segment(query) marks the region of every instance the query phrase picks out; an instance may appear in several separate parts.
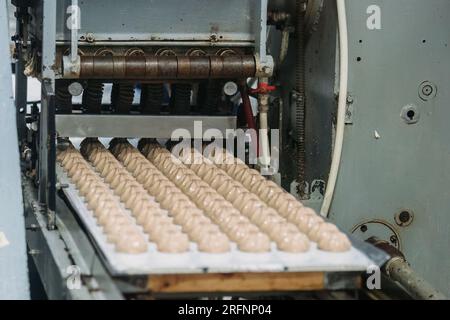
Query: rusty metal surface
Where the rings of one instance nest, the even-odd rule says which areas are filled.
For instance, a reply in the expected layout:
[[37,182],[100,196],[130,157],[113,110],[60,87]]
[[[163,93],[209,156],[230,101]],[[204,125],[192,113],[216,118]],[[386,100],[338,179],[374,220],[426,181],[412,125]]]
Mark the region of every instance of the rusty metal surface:
[[200,56],[175,56],[171,55],[153,56],[147,56],[134,55],[130,56],[81,56],[81,65],[80,78],[99,79],[190,79],[225,78],[245,78],[255,76],[256,70],[256,64],[255,57],[250,55]]

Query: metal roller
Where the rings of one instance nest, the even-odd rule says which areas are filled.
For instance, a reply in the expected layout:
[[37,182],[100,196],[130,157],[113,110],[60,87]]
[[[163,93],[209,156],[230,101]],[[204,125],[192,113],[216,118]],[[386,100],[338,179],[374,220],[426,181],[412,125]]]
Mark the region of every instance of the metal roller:
[[254,77],[256,74],[256,61],[254,56],[250,55],[231,55],[229,56],[81,56],[79,72],[73,73],[73,69],[63,63],[64,77],[69,78],[100,79],[133,79],[137,80],[176,79],[206,79],[213,78],[217,79],[240,78]]

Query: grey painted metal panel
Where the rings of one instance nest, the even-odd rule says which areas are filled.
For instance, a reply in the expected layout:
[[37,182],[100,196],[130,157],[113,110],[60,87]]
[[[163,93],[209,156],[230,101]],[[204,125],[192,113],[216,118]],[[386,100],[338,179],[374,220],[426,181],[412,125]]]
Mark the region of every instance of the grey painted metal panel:
[[[92,32],[96,41],[134,41],[138,40],[143,41],[153,40],[158,41],[185,41],[190,40],[209,41],[213,34],[217,35],[217,40],[224,41],[246,41],[255,40],[254,21],[259,19],[261,12],[252,8],[258,0],[230,0],[225,2],[221,0],[135,0],[131,1],[113,0],[92,0],[88,1],[79,1],[81,12],[81,29],[78,36],[85,36]],[[58,0],[57,40],[70,40],[70,31],[66,28],[67,12],[67,7],[71,4],[71,0]]]
[[6,0],[0,7],[0,56],[5,57],[5,61],[0,66],[0,148],[1,152],[0,157],[0,232],[4,235],[3,244],[0,244],[0,299],[29,299],[29,290],[25,236],[22,195],[20,183],[20,162],[18,148],[18,140],[13,99],[10,63],[9,41],[8,13]]
[[135,138],[171,138],[174,131],[178,129],[187,129],[193,138],[197,131],[202,135],[209,129],[217,129],[225,136],[227,129],[236,129],[236,117],[232,116],[161,116],[107,115],[56,115],[56,129],[60,137],[72,137],[76,138],[93,137],[103,137],[108,138],[112,137]]
[[[450,110],[450,92],[447,87],[450,82],[450,0],[423,1],[419,0],[347,0],[349,24],[350,50],[350,77],[349,90],[354,98],[353,124],[346,127],[342,167],[331,212],[331,218],[347,231],[357,224],[368,220],[379,219],[392,225],[400,237],[402,249],[415,271],[448,296],[450,292],[450,214],[450,132],[449,128]],[[381,30],[370,30],[366,27],[367,7],[375,4],[381,7]],[[421,114],[417,124],[408,124],[400,117],[402,108],[409,104],[415,105]],[[419,96],[419,86],[424,81],[431,81],[437,88],[436,97],[424,102]],[[401,210],[412,210],[415,219],[409,227],[398,227],[393,217]],[[376,139],[375,130],[380,136]]]

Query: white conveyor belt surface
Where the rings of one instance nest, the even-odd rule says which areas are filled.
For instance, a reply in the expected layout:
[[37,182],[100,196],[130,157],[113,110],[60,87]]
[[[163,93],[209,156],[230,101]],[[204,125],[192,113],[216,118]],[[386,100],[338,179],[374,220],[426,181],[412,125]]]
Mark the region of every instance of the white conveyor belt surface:
[[158,251],[155,245],[151,243],[147,252],[140,254],[128,254],[118,253],[112,244],[108,243],[106,236],[87,207],[85,202],[62,168],[57,165],[57,173],[59,182],[68,186],[63,190],[73,208],[77,213],[91,236],[95,242],[111,272],[116,275],[180,274],[213,273],[258,272],[337,272],[366,271],[369,266],[375,263],[360,250],[353,247],[348,252],[338,253],[326,252],[318,249],[316,244],[312,243],[309,251],[305,253],[287,253],[279,251],[274,244],[271,251],[266,253],[245,253],[238,250],[234,244],[230,252],[222,254],[203,253],[197,250],[196,244],[192,242],[189,252],[178,254],[165,254]]

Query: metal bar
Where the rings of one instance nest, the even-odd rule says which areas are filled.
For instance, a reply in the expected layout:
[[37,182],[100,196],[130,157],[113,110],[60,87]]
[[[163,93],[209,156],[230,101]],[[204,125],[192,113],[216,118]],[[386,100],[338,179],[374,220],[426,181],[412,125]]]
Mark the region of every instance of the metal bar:
[[202,135],[206,130],[215,129],[220,131],[225,138],[226,130],[236,129],[236,117],[232,116],[161,116],[107,115],[70,115],[56,115],[56,131],[60,137],[75,137],[79,138],[90,137],[106,137],[139,138],[171,138],[176,129],[182,129],[185,133],[189,133],[192,137]]
[[206,79],[210,78],[217,79],[243,79],[255,76],[256,72],[256,61],[254,56],[250,55],[234,55],[228,56],[223,56],[80,56],[80,69],[79,73],[74,73],[69,62],[68,66],[67,59],[63,59],[64,78],[109,79]]
[[400,257],[397,257],[388,262],[386,266],[386,272],[393,280],[398,282],[413,298],[423,300],[445,300],[448,298],[436,289],[424,279],[415,273],[406,260]]
[[[38,159],[37,163],[38,169],[38,181],[39,187],[38,198],[40,205],[46,205],[46,194],[47,176],[46,172],[47,168],[47,157],[48,153],[46,140],[47,134],[47,124],[48,118],[47,114],[48,106],[47,108],[48,102],[42,89],[41,105],[41,109],[39,115],[39,128],[38,153],[37,157]],[[44,86],[41,87],[44,88]]]
[[[19,142],[24,142],[27,136],[27,129],[25,121],[26,112],[27,104],[27,78],[24,73],[25,65],[23,57],[23,51],[22,46],[18,45],[16,46],[17,52],[17,59],[15,65],[15,96],[16,112],[17,126],[19,138]],[[23,39],[24,31],[24,25],[22,24],[22,20],[27,13],[27,9],[22,7],[18,7],[16,11],[17,16],[16,31],[19,39],[27,40]],[[25,42],[24,45],[28,45]]]
[[47,203],[48,225],[49,230],[53,230],[56,226],[55,214],[56,208],[56,174],[55,170],[56,160],[56,136],[55,113],[55,96],[51,86],[49,83],[45,83],[43,87],[44,87],[44,93],[46,97],[47,101],[47,111],[48,115],[47,122],[47,150],[48,148],[47,163]]
[[[56,48],[56,15],[57,1],[51,0],[43,0],[43,34],[42,57],[42,75],[44,79],[54,79],[54,71]],[[52,83],[53,88],[55,83]]]
[[40,118],[39,163],[39,202],[46,208],[48,217],[48,226],[49,230],[53,230],[55,227],[55,210],[56,178],[55,170],[56,152],[55,139],[56,141],[55,118],[55,100],[54,93],[49,81],[45,80],[42,86],[42,97]]
[[[188,41],[190,40],[182,41],[120,41],[112,40],[110,41],[96,41],[93,43],[84,42],[80,42],[79,45],[85,47],[93,46],[97,47],[106,46],[163,46],[173,47],[177,46],[196,47],[211,47],[212,45],[211,41]],[[219,41],[214,43],[214,47],[252,47],[256,44],[252,41]],[[57,46],[64,46],[71,45],[70,41],[57,40],[56,43]]]
[[78,58],[78,31],[80,23],[80,11],[78,5],[78,0],[72,0],[72,6],[71,4],[72,14],[71,36],[71,59],[72,63],[76,62]]
[[56,12],[57,2],[50,0],[43,0],[43,34],[42,57],[42,75],[43,81],[41,102],[39,146],[39,202],[46,207],[48,218],[48,228],[51,230],[55,228],[55,152],[55,129],[54,122],[55,102],[54,98],[55,82],[54,83],[55,73],[54,69],[56,50]]
[[259,0],[255,2],[255,6],[254,10],[257,12],[260,12],[259,19],[255,19],[255,23],[256,51],[259,56],[261,64],[264,64],[268,62],[267,59],[266,45],[267,37],[267,18],[268,4],[268,0]]

